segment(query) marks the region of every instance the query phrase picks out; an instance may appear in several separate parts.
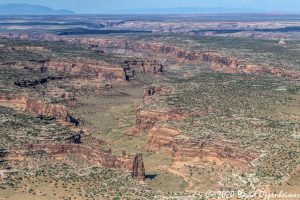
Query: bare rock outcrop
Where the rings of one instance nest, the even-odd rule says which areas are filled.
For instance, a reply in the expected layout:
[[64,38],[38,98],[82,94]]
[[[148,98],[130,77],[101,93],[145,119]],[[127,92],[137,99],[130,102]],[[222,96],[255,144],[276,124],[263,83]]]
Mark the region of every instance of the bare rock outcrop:
[[[187,50],[182,47],[172,46],[161,43],[147,42],[143,42],[131,40],[119,39],[108,39],[78,38],[73,40],[69,40],[70,42],[75,40],[80,43],[87,45],[95,44],[100,47],[108,49],[123,49],[130,50],[134,52],[138,52],[145,53],[151,55],[156,55],[156,58],[162,57],[170,62],[183,63],[198,64],[209,63],[215,65],[236,67],[241,63],[236,59],[224,56],[216,52],[201,51],[197,51]],[[157,56],[158,55],[164,55],[162,56]]]
[[148,148],[154,151],[162,150],[166,150],[169,152],[171,152],[174,144],[175,137],[182,134],[178,130],[166,127],[156,126],[149,130],[148,135]]
[[139,154],[135,155],[133,162],[132,175],[133,178],[139,181],[144,181],[145,179],[145,171],[144,164],[142,156],[142,154]]
[[45,117],[49,117],[64,121],[66,121],[66,120],[69,115],[68,111],[65,106],[61,105],[54,104],[37,100],[35,100],[26,96],[20,96],[9,95],[5,96],[0,96],[0,105],[14,108],[23,112],[40,116]]
[[203,51],[187,50],[181,47],[170,46],[160,43],[142,42],[130,40],[114,39],[107,40],[105,39],[82,39],[77,42],[84,44],[96,44],[100,47],[110,49],[124,49],[129,50],[135,52],[140,52],[151,55],[157,57],[163,57],[163,60],[173,63],[201,64],[208,64],[212,70],[233,73],[239,73],[260,74],[264,75],[269,74],[280,77],[285,77],[299,79],[300,77],[300,72],[291,70],[286,70],[280,67],[272,67],[266,66],[250,65],[246,64],[238,59],[233,57],[225,56],[217,52]]
[[111,80],[124,80],[124,72],[122,68],[115,66],[110,65],[106,63],[100,62],[99,63],[91,61],[81,60],[76,61],[66,60],[50,60],[45,63],[46,70],[47,69],[55,71],[59,71],[72,73],[79,74],[84,73],[82,72],[93,74],[97,76],[100,78]]
[[162,64],[155,60],[150,60],[145,59],[141,60],[128,60],[124,62],[123,66],[126,68],[132,69],[138,72],[143,73],[149,73],[156,74],[163,73],[164,71],[164,67]]
[[48,103],[45,103],[41,101],[37,101],[32,99],[27,99],[25,105],[25,112],[26,112],[43,116],[50,117],[54,117],[58,119],[63,119],[68,115],[68,111],[67,110],[64,106],[60,105],[56,105]]
[[91,165],[96,166],[114,169],[122,170],[131,173],[136,180],[140,181],[145,179],[145,171],[142,156],[141,154],[131,155],[124,155],[119,157],[114,155],[109,151],[106,151],[102,149],[93,147],[87,147],[82,145],[72,144],[63,144],[49,145],[29,144],[18,150],[11,150],[4,156],[6,160],[12,162],[17,161],[21,161],[29,158],[29,156],[34,152],[39,152],[53,157],[58,160],[61,160],[64,156],[71,155],[75,155],[84,159]]
[[180,121],[184,120],[186,116],[182,113],[176,110],[172,110],[164,112],[163,111],[147,110],[138,109],[136,112],[136,128],[141,131],[146,131],[154,127],[155,123],[159,121]]
[[249,167],[250,162],[255,159],[255,153],[240,147],[237,143],[230,141],[222,140],[217,138],[213,138],[205,140],[199,140],[190,138],[192,139],[185,139],[177,140],[174,142],[172,154],[172,163],[171,168],[178,169],[184,166],[184,165],[211,164],[218,166],[228,165],[234,167],[241,168],[245,168]]
[[[217,52],[207,51],[188,50],[183,47],[174,46],[163,44],[165,43],[146,42],[124,39],[114,39],[92,38],[74,38],[62,37],[52,34],[28,33],[10,33],[6,34],[2,34],[1,37],[6,38],[14,38],[32,40],[62,41],[73,43],[78,43],[89,46],[93,45],[108,50],[116,49],[146,54],[159,59],[165,62],[175,63],[200,64],[208,64],[212,70],[233,73],[265,74],[269,74],[280,77],[284,77],[298,79],[300,78],[300,72],[291,70],[286,70],[281,67],[268,66],[248,65],[236,58],[223,55]],[[153,71],[153,68],[149,69]]]
[[125,61],[122,65],[123,71],[124,69],[125,79],[127,81],[129,81],[135,77],[136,73],[152,75],[159,75],[164,73],[164,66],[156,61],[157,60],[150,60],[144,59],[138,60],[132,59],[134,60],[129,60]]
[[59,71],[71,73],[76,74],[88,73],[94,75],[100,79],[111,80],[116,80],[120,81],[124,80],[129,81],[134,79],[136,73],[153,74],[159,74],[163,73],[163,65],[158,63],[157,61],[141,60],[130,60],[126,61],[122,64],[118,65],[113,65],[99,61],[75,60],[74,61],[65,59],[59,60],[49,60],[44,64],[44,68],[47,70]]

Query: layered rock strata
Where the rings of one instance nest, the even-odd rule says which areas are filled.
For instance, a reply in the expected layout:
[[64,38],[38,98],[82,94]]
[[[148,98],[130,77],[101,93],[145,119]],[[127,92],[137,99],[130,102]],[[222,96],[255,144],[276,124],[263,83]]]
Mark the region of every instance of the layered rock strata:
[[50,70],[57,71],[80,74],[83,73],[88,73],[96,75],[100,78],[111,80],[124,80],[124,72],[122,68],[116,66],[112,66],[105,63],[99,62],[100,63],[94,62],[89,62],[81,60],[77,61],[65,60],[50,60],[46,62],[45,62],[44,66],[45,68]]
[[26,145],[23,149],[19,150],[11,150],[6,153],[3,157],[6,161],[14,162],[15,161],[21,161],[27,159],[33,152],[37,152],[52,156],[56,159],[60,160],[64,156],[71,155],[75,155],[80,157],[86,160],[90,164],[94,166],[116,169],[125,171],[131,173],[134,178],[140,181],[145,179],[145,171],[142,156],[141,154],[131,155],[124,155],[120,157],[113,155],[110,151],[106,151],[102,149],[96,148],[86,147],[81,145],[69,144],[45,145],[29,144],[31,145]]
[[134,158],[133,162],[132,171],[132,177],[139,181],[144,181],[145,179],[145,171],[144,164],[142,156],[142,154],[137,154]]
[[26,113],[36,115],[42,117],[46,117],[53,118],[59,121],[63,122],[67,122],[73,125],[79,126],[80,122],[79,120],[71,116],[66,107],[62,105],[59,105],[37,100],[32,99],[26,96],[17,96],[9,95],[7,96],[0,96],[0,105],[2,106],[11,107],[17,110],[19,110]]
[[147,131],[154,127],[155,123],[159,121],[180,121],[184,120],[186,116],[182,113],[176,110],[172,110],[163,112],[158,111],[146,110],[138,109],[136,113],[136,124],[135,124],[137,129],[143,131]]
[[166,127],[158,126],[159,127],[155,126],[153,128],[149,130],[148,135],[148,148],[154,151],[165,150],[169,152],[172,152],[173,144],[174,146],[175,137],[181,135],[181,131],[180,133],[178,130]]
[[156,57],[156,58],[160,57],[161,61],[175,63],[186,63],[195,65],[206,64],[210,65],[212,70],[230,73],[236,73],[263,74],[261,75],[269,74],[280,77],[285,77],[299,79],[300,77],[300,72],[293,70],[286,70],[281,67],[276,67],[252,65],[246,64],[238,59],[233,57],[225,56],[217,52],[207,51],[188,50],[182,47],[172,46],[161,43],[147,42],[142,42],[133,40],[121,39],[86,38],[75,38],[61,37],[56,35],[50,34],[26,33],[10,33],[1,36],[5,38],[13,38],[35,40],[62,41],[92,46],[96,46],[105,49],[121,49],[138,53],[148,54],[148,56]]
[[220,139],[216,138],[204,140],[191,139],[185,139],[175,140],[174,143],[172,153],[172,163],[171,168],[178,169],[186,165],[206,164],[219,166],[228,165],[232,167],[243,168],[248,168],[250,163],[255,157],[255,153],[241,147],[234,142]]

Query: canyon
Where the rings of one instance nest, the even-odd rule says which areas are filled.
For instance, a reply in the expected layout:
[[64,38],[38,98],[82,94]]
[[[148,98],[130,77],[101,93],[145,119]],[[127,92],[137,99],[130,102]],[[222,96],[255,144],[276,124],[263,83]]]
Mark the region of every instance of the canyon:
[[[97,142],[93,137],[87,135],[84,143],[89,143],[89,148],[83,144],[79,145],[71,144],[57,144],[53,145],[49,144],[28,144],[22,147],[18,147],[15,149],[11,149],[0,155],[3,162],[8,162],[13,165],[13,163],[28,160],[26,159],[31,159],[31,154],[35,152],[43,153],[48,156],[56,158],[55,160],[67,159],[66,155],[72,155],[81,157],[94,166],[117,169],[131,173],[134,178],[139,181],[143,181],[145,178],[145,170],[141,154],[133,155],[126,155],[126,152],[120,157],[113,155],[110,150],[104,150],[98,147]],[[77,126],[79,125],[79,121],[70,115],[65,106],[50,103],[32,99],[25,96],[19,96],[9,95],[7,96],[0,96],[0,105],[2,106],[11,107],[17,110],[44,118],[44,117],[53,118],[64,123],[69,122],[69,123]],[[101,140],[100,143],[104,143]]]
[[[107,49],[108,52],[112,50],[123,50],[138,53],[142,53],[157,59],[162,63],[171,64],[181,63],[197,65],[209,64],[212,71],[228,73],[237,73],[256,74],[265,75],[270,74],[279,77],[284,77],[296,79],[299,79],[300,75],[298,71],[292,70],[286,70],[281,67],[269,66],[264,66],[254,65],[250,63],[249,64],[234,57],[225,56],[217,52],[189,50],[183,47],[173,46],[167,45],[163,43],[143,42],[132,40],[119,39],[87,38],[74,38],[62,37],[54,35],[32,34],[15,34],[11,33],[11,34],[2,35],[2,37],[7,38],[28,39],[35,40],[58,41],[62,41],[72,43],[77,43],[89,46],[95,46],[103,49]],[[163,71],[158,63],[158,67],[153,67],[149,70],[154,73]]]
[[[280,30],[297,22],[190,22],[187,17],[163,16],[140,16],[144,21],[133,16],[121,16],[131,20],[106,20],[111,17],[94,15],[84,19],[80,16],[45,19],[59,22],[54,26],[40,25],[28,18],[22,19],[33,24],[20,31],[23,21],[17,26],[0,25],[9,29],[0,31],[0,128],[3,132],[0,144],[0,194],[12,199],[17,195],[35,200],[44,199],[142,199],[197,198],[208,190],[217,191],[256,191],[262,188],[295,188],[297,184],[290,182],[291,174],[297,176],[299,164],[298,124],[299,90],[299,42],[291,39],[296,27],[290,33],[284,32],[279,40],[270,38],[262,40],[255,38],[263,35],[273,27]],[[280,32],[270,32],[270,37],[278,36]],[[231,33],[232,28],[243,31]],[[246,32],[253,36],[241,37]],[[61,23],[65,19],[68,27]],[[208,31],[209,27],[217,29]],[[291,40],[284,39],[288,35]],[[263,29],[258,35],[258,29]],[[239,36],[234,38],[228,35]]]

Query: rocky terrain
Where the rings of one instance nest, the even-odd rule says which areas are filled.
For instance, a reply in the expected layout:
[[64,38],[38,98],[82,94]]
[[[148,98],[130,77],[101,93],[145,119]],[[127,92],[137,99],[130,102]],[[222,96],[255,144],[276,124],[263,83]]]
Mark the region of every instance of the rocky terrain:
[[[214,35],[232,33],[219,33],[215,30],[213,36],[205,36],[208,29],[230,29],[234,26],[239,32],[278,29],[297,26],[298,22],[213,22],[210,26],[205,22],[192,22],[130,21],[111,21],[99,20],[98,30],[131,30],[150,31],[154,33],[136,33],[105,35],[71,34],[66,35],[54,31],[0,31],[0,126],[1,130],[0,153],[0,195],[7,199],[98,199],[163,199],[181,197],[197,199],[209,190],[275,191],[287,190],[297,192],[299,171],[299,114],[300,98],[299,93],[300,67],[299,44],[297,40],[286,41],[239,38],[221,37]],[[96,24],[83,24],[95,28]],[[175,34],[182,31],[186,34]]]
[[25,96],[1,96],[0,99],[0,104],[3,106],[11,107],[24,112],[40,116],[47,117],[52,117],[58,119],[66,119],[68,115],[68,112],[64,106],[52,104],[31,99]]
[[[24,39],[25,38],[35,40],[64,41],[74,43],[80,43],[84,45],[94,45],[109,52],[115,51],[139,53],[156,58],[160,58],[162,62],[177,64],[179,63],[193,65],[198,65],[209,64],[212,71],[219,71],[227,73],[236,73],[259,74],[263,74],[265,75],[270,74],[281,77],[287,77],[299,79],[299,72],[295,70],[289,70],[276,66],[263,66],[250,64],[237,58],[223,55],[217,52],[205,51],[199,51],[191,50],[181,47],[167,45],[163,43],[159,43],[129,40],[119,39],[105,39],[83,38],[66,38],[53,35],[54,36],[49,38],[42,35],[25,35],[9,35],[3,37]],[[143,68],[150,68],[151,73],[163,72],[162,64],[149,63],[149,67],[141,63],[144,72],[149,70]],[[50,65],[55,64],[50,61]]]

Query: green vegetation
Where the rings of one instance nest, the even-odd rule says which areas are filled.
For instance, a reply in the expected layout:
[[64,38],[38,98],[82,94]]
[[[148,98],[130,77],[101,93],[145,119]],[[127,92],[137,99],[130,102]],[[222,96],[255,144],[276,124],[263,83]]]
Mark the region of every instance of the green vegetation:
[[237,58],[249,64],[256,64],[260,66],[266,66],[281,67],[285,69],[300,70],[300,41],[293,40],[291,41],[286,41],[286,45],[284,47],[279,45],[277,40],[250,39],[248,38],[222,37],[200,36],[184,36],[175,34],[171,35],[161,35],[157,34],[155,35],[143,35],[137,36],[134,38],[141,41],[156,42],[160,42],[164,43],[168,45],[180,46],[187,49],[209,51],[214,51],[219,52],[223,55],[232,56]]
[[22,144],[33,144],[58,143],[62,143],[66,137],[70,136],[75,133],[71,130],[60,125],[54,120],[45,119],[41,119],[36,116],[33,116],[20,113],[10,108],[0,106],[0,122],[1,136],[0,147],[8,149],[21,147]]
[[[300,156],[299,139],[297,134],[300,130],[299,117],[299,112],[294,112],[294,108],[299,109],[300,102],[299,89],[299,83],[292,80],[284,80],[272,77],[262,77],[245,75],[207,74],[202,73],[194,77],[169,82],[169,85],[175,88],[175,92],[164,96],[159,96],[147,102],[144,108],[147,109],[160,111],[164,109],[169,110],[175,109],[184,113],[190,113],[188,117],[184,120],[179,122],[172,121],[160,123],[181,130],[184,134],[194,138],[203,139],[217,137],[221,137],[226,140],[235,141],[246,149],[256,154],[258,158],[251,164],[256,168],[255,176],[249,182],[248,187],[256,178],[260,179],[259,184],[267,184],[273,182],[279,182],[285,179],[289,174],[296,170],[300,163],[299,156]],[[201,113],[201,116],[193,115],[193,113]],[[197,169],[193,174],[198,174]],[[220,171],[216,174],[223,174]],[[210,172],[211,175],[215,173]]]
[[[121,67],[126,60],[147,59],[169,64],[163,56],[169,55],[145,55],[141,52],[120,53],[119,49],[102,49],[96,45],[81,45],[76,43],[76,37],[73,42],[6,39],[0,39],[0,97],[13,94],[52,103],[64,105],[72,115],[82,122],[80,127],[62,125],[53,119],[35,116],[5,106],[5,101],[0,108],[0,126],[1,134],[0,147],[7,150],[23,150],[24,144],[69,144],[66,139],[83,129],[88,139],[82,144],[92,148],[97,146],[110,151],[115,155],[142,153],[146,170],[146,181],[142,183],[135,182],[129,173],[92,166],[83,156],[67,154],[59,157],[48,155],[43,151],[27,152],[24,157],[11,162],[0,157],[0,196],[9,199],[75,199],[159,199],[187,195],[195,191],[226,189],[234,190],[243,189],[250,191],[259,187],[271,186],[277,189],[285,182],[296,185],[299,178],[300,152],[299,140],[300,124],[300,88],[299,81],[271,76],[267,76],[205,72],[207,66],[177,66],[181,63],[165,67],[165,77],[136,72],[134,81],[124,82],[98,78],[96,74],[60,72],[43,69],[43,65],[48,59],[59,60],[67,59],[71,62],[86,62],[105,63]],[[181,171],[171,167],[172,163],[172,152],[152,151],[148,147],[146,134],[134,135],[137,108],[153,111],[179,111],[187,117],[181,121],[157,121],[156,126],[161,125],[175,129],[183,133],[175,139],[189,138],[202,140],[218,138],[216,142],[233,141],[244,150],[253,154],[255,158],[246,169],[233,168],[226,163],[220,167],[215,162],[205,161],[200,165],[183,164]],[[300,70],[300,41],[286,41],[284,46],[278,44],[278,40],[256,40],[241,38],[214,37],[171,34],[140,34],[104,36],[87,36],[95,38],[113,38],[160,43],[181,47],[188,50],[207,51],[216,51],[223,55],[233,56],[249,64],[280,67],[291,70]],[[143,85],[151,83],[161,84],[174,89],[171,93],[160,95],[156,93],[143,103]],[[38,83],[34,86],[22,87],[15,82],[30,81]],[[48,77],[60,77],[40,84],[40,80]],[[77,29],[66,29],[66,34],[73,34]]]
[[[157,194],[153,192],[145,185],[139,184],[132,179],[130,175],[107,169],[93,167],[80,169],[73,168],[66,164],[56,164],[58,165],[41,166],[37,169],[27,170],[10,173],[7,173],[7,176],[0,186],[0,194],[8,194],[14,190],[15,195],[21,197],[30,193],[34,195],[38,195],[36,199],[43,194],[49,198],[54,199],[58,198],[71,199],[75,198],[82,199],[127,199],[154,199]],[[34,199],[35,197],[30,197]]]

